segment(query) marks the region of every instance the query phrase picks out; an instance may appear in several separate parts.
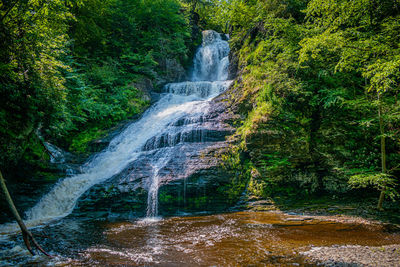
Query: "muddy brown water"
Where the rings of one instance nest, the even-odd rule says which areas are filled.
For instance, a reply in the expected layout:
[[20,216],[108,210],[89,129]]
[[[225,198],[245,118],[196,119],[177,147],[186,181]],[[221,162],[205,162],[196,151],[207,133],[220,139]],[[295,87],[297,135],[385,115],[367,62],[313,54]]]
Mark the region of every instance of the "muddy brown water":
[[23,247],[21,238],[17,235],[8,240],[1,240],[0,259],[0,266],[145,266],[314,266],[301,253],[313,247],[343,245],[355,245],[376,246],[394,244],[400,244],[400,233],[386,230],[384,226],[376,224],[344,223],[326,220],[326,218],[293,216],[277,212],[258,212],[245,211],[240,212],[199,216],[191,216],[123,221],[97,220],[82,220],[78,218],[68,217],[44,227],[37,228],[33,231],[42,245],[56,257],[51,259],[42,256],[31,257]]
[[400,234],[387,232],[383,226],[333,222],[311,218],[301,221],[299,217],[271,212],[238,212],[224,214],[189,217],[177,217],[155,220],[147,219],[129,222],[102,222],[102,228],[103,242],[86,248],[78,253],[79,259],[70,260],[65,264],[76,266],[122,266],[312,266],[300,253],[316,246],[351,245],[361,245],[376,246],[392,244],[400,244]]

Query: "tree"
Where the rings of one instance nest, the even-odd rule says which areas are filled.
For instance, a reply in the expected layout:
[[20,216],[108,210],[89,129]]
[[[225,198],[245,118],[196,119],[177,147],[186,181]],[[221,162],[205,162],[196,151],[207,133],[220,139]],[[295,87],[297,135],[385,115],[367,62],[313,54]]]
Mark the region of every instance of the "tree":
[[1,172],[0,170],[0,185],[5,198],[11,211],[21,230],[24,242],[27,248],[32,255],[35,255],[34,251],[33,251],[31,243],[33,243],[33,246],[48,257],[51,257],[37,242],[31,233],[27,228],[20,216],[15,206],[7,188],[5,181]]
[[67,36],[66,31],[68,26],[67,22],[71,17],[66,4],[62,0],[48,2],[44,1],[7,1],[0,8],[0,14],[2,18],[0,22],[0,103],[0,138],[1,142],[0,149],[1,153],[0,164],[4,166],[14,165],[25,151],[28,141],[39,125],[51,125],[56,118],[56,114],[65,107],[66,89],[64,85],[65,80],[62,73],[69,68],[60,60],[66,51]]
[[[396,120],[396,109],[397,101],[390,101],[399,94],[400,72],[400,49],[399,45],[400,39],[399,34],[400,6],[398,1],[387,0],[378,2],[373,0],[365,1],[326,1],[314,0],[309,3],[306,12],[309,20],[318,33],[301,41],[302,48],[300,52],[300,62],[304,62],[310,59],[329,62],[336,72],[357,72],[365,79],[364,89],[373,96],[377,96],[370,106],[375,106],[379,133],[375,134],[380,138],[380,147],[381,175],[362,175],[351,181],[352,185],[363,176],[368,182],[376,178],[381,191],[377,207],[381,210],[387,187],[388,170],[387,165],[387,133],[385,129],[389,123],[386,119],[390,117]],[[389,100],[385,101],[386,96]]]

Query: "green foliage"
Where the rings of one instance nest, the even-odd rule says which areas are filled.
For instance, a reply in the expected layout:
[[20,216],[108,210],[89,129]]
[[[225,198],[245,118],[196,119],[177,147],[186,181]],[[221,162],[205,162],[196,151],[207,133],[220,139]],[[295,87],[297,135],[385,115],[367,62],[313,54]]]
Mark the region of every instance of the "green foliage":
[[26,150],[29,139],[39,132],[47,139],[75,152],[83,152],[91,140],[100,137],[104,130],[123,120],[141,112],[148,104],[147,97],[136,84],[139,80],[147,79],[155,81],[159,87],[162,82],[175,80],[174,71],[170,65],[187,64],[191,39],[188,22],[181,10],[181,3],[176,0],[117,0],[49,1],[34,0],[30,1],[5,1],[0,4],[0,135],[1,167],[15,165],[24,153],[29,158],[35,154],[32,150]]
[[350,176],[350,178],[348,182],[351,187],[356,188],[367,188],[371,186],[381,191],[384,190],[391,199],[394,200],[399,196],[399,192],[395,189],[398,185],[395,178],[387,174],[382,173],[366,172]]
[[64,1],[6,1],[0,5],[0,70],[0,135],[1,143],[0,147],[1,153],[0,160],[1,166],[13,165],[22,156],[28,139],[40,123],[51,123],[55,121],[57,109],[64,106],[67,90],[64,85],[65,79],[62,73],[70,68],[60,59],[68,52],[66,45],[69,39],[66,33],[68,22],[72,19],[72,15]]
[[93,140],[102,137],[105,133],[105,131],[94,126],[88,129],[78,133],[71,141],[70,150],[80,153],[84,153],[87,149],[88,144]]
[[[240,119],[234,123],[240,127],[232,138],[236,142],[225,156],[226,166],[243,174],[252,173],[249,188],[255,195],[264,196],[277,193],[292,194],[309,194],[321,192],[342,193],[350,189],[348,182],[355,189],[356,181],[349,170],[356,169],[369,170],[357,177],[367,177],[371,171],[377,174],[381,164],[380,150],[382,137],[386,140],[387,169],[391,179],[398,180],[399,150],[399,77],[400,33],[399,21],[400,7],[398,1],[361,1],[334,0],[290,1],[258,0],[250,1],[232,0],[217,4],[216,12],[222,6],[226,6],[218,19],[228,21],[231,39],[230,43],[239,61],[241,79],[232,90],[231,106],[241,114]],[[386,180],[387,190],[395,188]],[[382,179],[379,186],[374,187],[379,190],[383,189]],[[383,123],[383,135],[380,129],[379,122]],[[373,183],[373,178],[364,180]]]
[[211,28],[230,34],[230,42],[234,57],[238,62],[240,77],[232,89],[230,107],[239,113],[239,119],[233,122],[238,129],[231,139],[233,146],[223,155],[224,167],[232,173],[232,184],[222,189],[230,196],[236,196],[248,181],[248,190],[259,196],[275,194],[293,194],[306,195],[323,192],[342,193],[352,188],[372,187],[385,191],[394,198],[400,172],[400,101],[400,3],[396,0],[328,0],[249,0],[119,0],[49,1],[33,0],[29,1],[4,1],[0,7],[0,142],[2,166],[15,165],[18,160],[39,161],[42,148],[35,137],[39,131],[47,138],[75,152],[84,152],[91,141],[101,136],[107,128],[140,112],[148,105],[145,94],[139,84],[144,79],[154,81],[157,87],[174,78],[171,66],[188,64],[198,38],[198,28]]

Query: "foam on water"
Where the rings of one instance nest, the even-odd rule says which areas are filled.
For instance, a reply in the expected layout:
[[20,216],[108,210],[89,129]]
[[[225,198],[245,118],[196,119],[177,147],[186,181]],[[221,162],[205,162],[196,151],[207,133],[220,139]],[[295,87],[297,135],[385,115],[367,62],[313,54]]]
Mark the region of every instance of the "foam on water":
[[[213,31],[204,31],[203,36],[204,40],[202,46],[198,49],[194,62],[194,69],[192,81],[168,84],[165,88],[166,92],[161,99],[145,112],[140,120],[134,122],[112,140],[107,148],[95,156],[82,166],[82,173],[66,177],[58,182],[35,206],[26,213],[26,223],[29,228],[69,215],[73,210],[80,196],[95,184],[101,183],[118,174],[143,153],[143,148],[148,140],[169,131],[168,126],[173,125],[178,119],[185,118],[196,121],[201,119],[209,110],[210,100],[228,88],[232,81],[226,81],[228,60],[229,46],[227,42],[221,39],[221,35]],[[149,195],[147,216],[152,217],[157,217],[158,171],[168,163],[168,153],[163,153],[162,158],[153,159],[154,174],[147,183]],[[10,233],[18,230],[17,224],[5,224],[0,226],[0,233]],[[56,155],[60,154],[56,148],[47,143],[49,149]],[[54,160],[61,160],[61,154],[59,159]]]

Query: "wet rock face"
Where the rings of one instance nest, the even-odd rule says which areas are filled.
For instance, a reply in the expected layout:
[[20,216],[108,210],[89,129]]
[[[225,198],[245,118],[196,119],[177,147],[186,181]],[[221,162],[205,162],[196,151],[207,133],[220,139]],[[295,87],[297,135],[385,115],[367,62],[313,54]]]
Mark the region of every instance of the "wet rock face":
[[[93,214],[93,216],[105,216],[144,217],[148,206],[148,191],[150,190],[152,177],[158,175],[158,214],[162,216],[178,215],[183,213],[223,211],[234,205],[237,200],[237,194],[228,194],[232,181],[231,174],[227,173],[221,166],[219,154],[229,146],[224,137],[233,134],[234,128],[229,124],[233,119],[231,114],[226,111],[227,95],[222,94],[210,101],[203,112],[189,117],[185,116],[177,119],[168,125],[166,130],[161,134],[148,139],[142,148],[140,156],[122,171],[106,182],[93,187],[81,197],[73,214]],[[202,97],[223,92],[229,85],[230,81],[219,81],[215,82],[201,81],[170,84],[163,89],[167,92],[188,95],[195,95]],[[215,39],[220,39],[220,34],[211,34],[205,42],[211,42]],[[163,167],[159,168],[159,160],[167,159]]]
[[[170,84],[169,90],[164,90],[158,101],[143,113],[139,119],[125,126],[112,138],[103,138],[100,142],[93,144],[93,150],[97,151],[107,144],[103,150],[92,155],[80,168],[79,173],[72,173],[61,179],[27,212],[26,220],[32,226],[68,216],[83,215],[82,211],[88,211],[102,216],[108,214],[142,214],[146,202],[146,216],[153,217],[158,216],[158,203],[159,189],[179,180],[189,181],[188,198],[184,197],[196,204],[189,205],[191,210],[193,206],[206,212],[209,206],[198,203],[208,203],[207,201],[199,202],[201,197],[221,195],[218,199],[224,200],[223,187],[229,177],[220,170],[218,164],[219,156],[213,155],[226,146],[224,139],[233,129],[220,117],[222,105],[217,104],[212,99],[226,91],[233,81],[226,80],[227,74],[229,44],[216,32],[208,31],[203,34],[206,40],[197,52],[191,80],[181,83]],[[170,190],[163,194],[164,200],[171,196],[179,199],[178,190]],[[203,194],[199,194],[194,188],[203,187]],[[172,202],[168,205],[178,205]]]
[[232,50],[229,54],[229,61],[230,63],[228,69],[228,79],[230,80],[235,79],[238,75],[238,64],[239,60],[236,53],[233,53]]
[[186,79],[187,79],[187,74],[181,63],[180,63],[175,59],[163,58],[165,59],[161,59],[157,60],[159,65],[158,65],[161,70],[165,73],[161,76],[156,74],[155,80],[155,84],[157,87],[161,87],[167,83],[175,81],[182,81]]
[[230,183],[230,176],[220,168],[216,167],[204,169],[199,169],[193,173],[193,175],[183,179],[173,181],[163,186],[159,189],[159,214],[164,216],[177,215],[184,213],[209,212],[216,212],[225,210],[232,206],[236,202],[236,198],[230,198],[224,190],[224,186]]
[[142,217],[146,216],[148,181],[153,174],[152,164],[149,160],[149,155],[157,156],[157,154],[172,150],[176,152],[175,157],[171,158],[167,165],[158,172],[161,177],[158,196],[159,200],[159,216],[176,215],[182,212],[217,211],[224,210],[234,203],[235,199],[228,199],[222,187],[230,183],[230,176],[218,166],[218,159],[213,155],[215,151],[226,146],[222,141],[214,144],[212,148],[208,147],[204,144],[183,144],[173,147],[150,152],[145,156],[137,160],[123,172],[105,183],[92,187],[80,200],[74,212],[76,215],[93,212],[97,217],[99,213],[104,213],[104,216],[116,213],[123,217],[129,216]]
[[129,85],[137,89],[142,92],[143,96],[143,100],[150,101],[151,99],[151,93],[154,89],[153,82],[148,78],[143,77],[134,82]]
[[156,171],[159,178],[159,215],[166,216],[190,212],[198,212],[203,211],[208,212],[225,210],[237,200],[229,197],[223,188],[230,183],[231,176],[221,168],[218,153],[227,148],[225,136],[232,133],[233,128],[225,122],[226,118],[223,112],[225,106],[220,96],[219,101],[211,103],[211,108],[208,113],[193,119],[181,118],[172,123],[171,127],[176,127],[176,132],[163,134],[149,139],[143,147],[143,153],[125,169],[106,182],[93,187],[81,197],[74,211],[74,216],[100,216],[142,217],[146,216],[147,198],[147,192],[150,186],[149,182],[151,177],[155,175],[155,167],[157,160],[169,155],[168,160],[162,168]]

